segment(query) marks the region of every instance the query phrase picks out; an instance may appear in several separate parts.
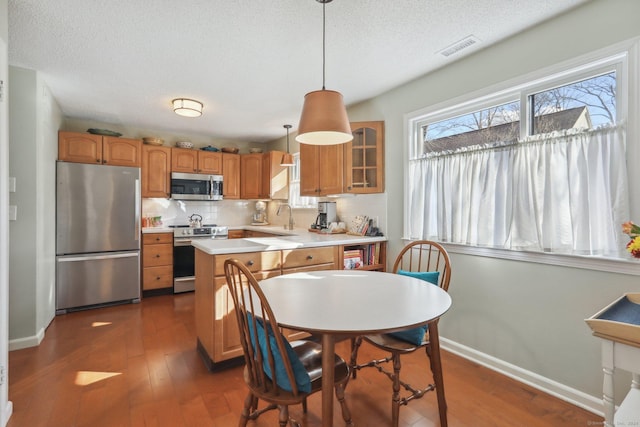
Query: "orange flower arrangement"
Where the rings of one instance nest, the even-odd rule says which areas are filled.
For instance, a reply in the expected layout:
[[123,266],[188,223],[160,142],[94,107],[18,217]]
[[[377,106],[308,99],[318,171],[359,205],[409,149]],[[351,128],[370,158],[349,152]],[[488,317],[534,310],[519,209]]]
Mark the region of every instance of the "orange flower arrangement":
[[636,258],[640,258],[640,226],[637,225],[630,221],[622,224],[622,232],[630,237],[630,242],[626,245],[627,251],[631,253],[632,256]]

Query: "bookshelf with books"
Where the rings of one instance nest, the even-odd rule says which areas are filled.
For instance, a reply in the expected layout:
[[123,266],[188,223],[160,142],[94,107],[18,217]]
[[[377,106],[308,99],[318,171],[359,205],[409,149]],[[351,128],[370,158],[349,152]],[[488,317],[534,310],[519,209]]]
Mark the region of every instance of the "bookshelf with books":
[[367,270],[386,271],[386,242],[381,241],[379,242],[350,245],[342,245],[340,265],[345,269],[356,269]]

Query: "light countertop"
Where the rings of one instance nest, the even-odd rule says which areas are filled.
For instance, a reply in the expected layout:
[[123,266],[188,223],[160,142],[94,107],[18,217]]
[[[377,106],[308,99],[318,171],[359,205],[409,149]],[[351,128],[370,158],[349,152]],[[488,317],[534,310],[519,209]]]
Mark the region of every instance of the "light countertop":
[[153,233],[173,233],[173,229],[168,227],[143,227],[142,230],[142,234]]
[[[269,233],[277,234],[294,235],[298,234],[302,231],[301,227],[300,229],[289,230],[280,225],[280,226],[273,225],[263,226],[241,225],[235,226],[228,226],[228,230],[246,230],[259,231]],[[142,227],[142,234],[151,233],[172,233],[174,229],[167,226],[161,226],[157,227]]]
[[235,228],[285,234],[280,236],[268,237],[255,237],[238,239],[218,240],[201,239],[192,241],[193,246],[210,255],[278,250],[313,247],[374,243],[388,240],[383,236],[377,237],[355,236],[344,234],[328,234],[314,233],[301,228],[292,230],[286,230],[281,226],[270,227],[266,226],[246,226]]

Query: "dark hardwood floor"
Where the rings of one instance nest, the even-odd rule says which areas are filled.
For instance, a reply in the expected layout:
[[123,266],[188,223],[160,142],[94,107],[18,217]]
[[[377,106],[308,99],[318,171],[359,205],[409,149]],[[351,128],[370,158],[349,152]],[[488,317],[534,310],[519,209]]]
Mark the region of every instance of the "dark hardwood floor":
[[[110,427],[115,426],[235,426],[246,394],[240,367],[209,374],[195,350],[194,293],[145,298],[141,304],[125,305],[73,313],[56,317],[46,332],[45,338],[39,347],[9,352],[9,397],[15,409],[7,427],[72,426]],[[602,424],[602,418],[447,352],[442,352],[449,424],[455,426],[584,426]],[[390,382],[375,370],[369,369],[358,372],[358,378],[348,384],[347,399],[356,426],[386,426],[390,419]],[[401,408],[401,426],[439,426],[434,392]],[[300,407],[291,407],[291,412],[304,426],[320,426],[321,401],[318,393],[309,399],[309,412],[303,415]],[[403,373],[412,379],[427,378],[427,358],[422,352],[405,358]],[[272,411],[249,426],[277,426],[277,414]],[[371,347],[363,345],[360,357],[375,356]],[[338,343],[338,351],[346,357],[348,349],[347,342]],[[344,425],[337,410],[333,425]]]

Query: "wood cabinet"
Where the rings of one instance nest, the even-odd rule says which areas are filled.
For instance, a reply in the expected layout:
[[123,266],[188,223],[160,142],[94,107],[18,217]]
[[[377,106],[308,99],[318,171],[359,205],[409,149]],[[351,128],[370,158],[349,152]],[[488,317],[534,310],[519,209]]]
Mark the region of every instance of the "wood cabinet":
[[[283,274],[299,272],[338,269],[342,268],[344,245],[266,251],[262,252],[209,255],[197,248],[195,258],[196,282],[195,301],[196,329],[198,339],[198,350],[210,370],[215,370],[226,366],[233,360],[242,356],[242,352],[232,299],[224,275],[224,261],[230,257],[238,259],[247,265],[258,280]],[[386,263],[386,242],[376,242],[370,244],[379,245],[379,264],[367,269],[378,269],[383,271]],[[308,333],[284,329],[283,334],[290,340],[299,339],[309,335]],[[364,247],[368,245],[357,245]]]
[[360,260],[360,266],[356,269],[365,270],[386,271],[386,241],[379,242],[351,245],[340,245],[338,266],[341,270],[346,268],[344,260],[346,250],[350,253],[357,252]]
[[265,153],[259,153],[245,154],[241,155],[241,199],[264,199],[287,200],[289,195],[289,168],[284,166],[280,166],[280,162],[284,153],[280,151],[273,151]]
[[220,175],[223,173],[222,154],[224,153],[205,151],[202,150],[198,152],[198,173],[209,174],[215,174]]
[[240,162],[240,155],[229,153],[222,153],[222,163],[223,185],[223,199],[240,199],[240,194],[241,182],[240,175],[241,171]]
[[253,154],[244,154],[240,155],[240,161],[241,167],[240,176],[241,188],[240,197],[243,199],[255,199],[266,198],[263,193],[262,180],[263,156],[260,152]]
[[97,135],[87,133],[75,132],[59,131],[58,138],[58,159],[67,162],[102,164],[120,166],[141,167],[141,148],[142,144],[141,140]]
[[171,183],[170,185],[171,175],[171,147],[154,146],[143,144],[142,149],[141,180],[141,192],[143,198],[170,198]]
[[245,230],[228,230],[228,238],[231,239],[235,239],[244,238],[245,236]]
[[384,121],[371,121],[369,122],[351,122],[351,128],[355,139],[344,145],[344,163],[345,167],[344,178],[344,193],[379,193],[384,192]]
[[323,196],[344,193],[379,193],[384,192],[384,121],[370,121],[368,122],[352,122],[351,126],[354,137],[353,141],[343,144],[320,146],[300,144],[300,195],[305,196]]
[[275,200],[288,200],[289,196],[289,167],[280,165],[282,158],[285,153],[280,151],[272,151],[263,154],[262,178],[262,194],[264,198]]
[[304,144],[300,144],[300,194],[304,196],[311,196],[315,197],[334,194],[339,194],[343,192],[343,181],[344,167],[343,144],[320,146]]
[[142,259],[142,287],[143,291],[173,288],[173,233],[145,233],[143,236]]
[[193,149],[177,148],[172,148],[171,162],[171,172],[193,173],[208,174],[222,174],[223,169],[222,160],[222,153],[218,152],[213,152]]
[[282,251],[283,261],[282,266],[284,274],[307,271],[338,269],[339,250],[339,246],[327,246],[325,247],[320,247],[304,248]]
[[[195,311],[196,331],[198,338],[198,349],[210,370],[216,370],[219,363],[243,356],[233,301],[224,276],[224,262],[230,255],[209,255],[196,248],[195,261],[196,280],[195,287]],[[233,257],[243,262],[259,280],[279,275],[281,271],[281,251],[233,254]]]
[[244,237],[248,238],[259,237],[276,237],[280,235],[278,234],[258,231],[252,230],[244,230]]

